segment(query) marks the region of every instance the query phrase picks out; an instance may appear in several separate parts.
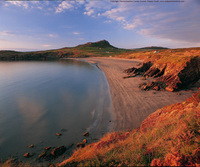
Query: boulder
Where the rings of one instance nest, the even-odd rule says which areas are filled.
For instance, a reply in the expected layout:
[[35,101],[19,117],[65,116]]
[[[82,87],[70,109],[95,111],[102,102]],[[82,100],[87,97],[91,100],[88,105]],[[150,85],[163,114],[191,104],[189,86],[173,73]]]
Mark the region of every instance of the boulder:
[[85,136],[89,136],[89,132],[86,132],[82,135]]
[[56,133],[56,136],[61,136],[63,134],[59,133]]
[[33,148],[34,146],[32,143],[29,147],[29,148]]
[[50,150],[51,148],[51,146],[43,148],[46,150]]
[[66,150],[66,147],[65,146],[62,146],[54,148],[51,152],[51,156],[52,155],[55,157],[62,155]]
[[25,159],[26,158],[29,158],[30,157],[30,153],[28,152],[24,154]]
[[47,155],[45,151],[44,151],[37,157],[41,158],[46,156]]
[[85,139],[84,138],[83,143],[87,143],[87,140]]
[[160,89],[161,88],[157,85],[153,87],[153,90],[159,91]]
[[76,147],[78,148],[82,148],[85,147],[85,143],[81,142],[83,143],[77,143]]

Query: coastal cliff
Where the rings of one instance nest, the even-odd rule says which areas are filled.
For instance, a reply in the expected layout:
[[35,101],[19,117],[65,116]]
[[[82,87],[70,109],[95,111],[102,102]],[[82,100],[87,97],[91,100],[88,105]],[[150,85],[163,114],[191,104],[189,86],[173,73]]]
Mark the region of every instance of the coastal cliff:
[[200,163],[200,149],[199,145],[200,141],[200,91],[188,99],[181,103],[174,104],[157,110],[157,111],[147,117],[143,122],[140,127],[132,131],[122,132],[115,132],[105,135],[99,142],[91,144],[74,152],[72,156],[58,165],[59,166],[81,165],[84,166],[116,166],[120,165],[137,166],[144,166],[148,165],[155,166],[183,166],[188,165],[195,166]]
[[172,92],[175,91],[185,88],[190,85],[194,83],[200,79],[200,52],[199,50],[195,50],[176,52],[172,52],[168,50],[158,53],[150,53],[146,56],[144,61],[141,65],[140,67],[136,68],[135,67],[127,69],[123,71],[129,75],[126,77],[131,77],[140,74],[144,76],[145,77],[151,77],[155,78],[153,82],[140,85],[141,88],[145,90],[150,89],[154,89],[155,86],[161,88],[165,89]]

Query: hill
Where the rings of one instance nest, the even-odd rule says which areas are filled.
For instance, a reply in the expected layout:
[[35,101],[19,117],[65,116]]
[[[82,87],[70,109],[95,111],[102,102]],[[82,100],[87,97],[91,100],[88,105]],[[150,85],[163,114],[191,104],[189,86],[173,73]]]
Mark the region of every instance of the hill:
[[111,45],[110,44],[109,42],[105,40],[100,40],[102,41],[93,42],[89,42],[85,44],[81,45],[78,45],[77,48],[84,47],[92,47],[107,48],[117,48]]
[[105,56],[103,57],[113,56],[115,55],[127,53],[132,51],[133,50],[125,49],[120,49],[113,46],[107,41],[106,40],[102,40],[102,41],[93,42],[89,42],[85,44],[80,45],[73,47],[67,47],[59,49],[42,51],[30,52],[25,52],[5,51],[0,51],[0,60],[28,60],[45,59],[60,58],[66,58],[85,57],[96,56],[100,57]]
[[93,57],[97,57],[95,56],[101,57],[118,56],[124,54],[128,54],[135,53],[143,51],[152,50],[156,50],[165,49],[167,48],[159,47],[150,47],[135,49],[123,49],[112,46],[109,42],[105,40],[101,40],[101,41],[94,42],[90,42],[73,47],[66,47],[58,49],[42,51],[30,52],[25,52],[5,51],[0,51],[0,60],[27,60],[48,59],[63,58],[88,57],[92,56]]
[[149,47],[146,47],[135,49],[132,50],[143,51],[149,51],[154,50],[155,51],[156,50],[169,49],[169,48],[164,47],[153,46]]

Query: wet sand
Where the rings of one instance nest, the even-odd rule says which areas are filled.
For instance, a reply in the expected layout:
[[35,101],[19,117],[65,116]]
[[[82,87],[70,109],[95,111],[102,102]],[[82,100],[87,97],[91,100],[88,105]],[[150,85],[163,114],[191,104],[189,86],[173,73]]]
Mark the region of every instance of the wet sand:
[[[118,131],[137,128],[148,115],[154,112],[158,109],[168,105],[176,103],[181,102],[189,97],[193,94],[195,90],[194,91],[190,90],[185,91],[183,90],[179,92],[182,95],[178,95],[177,92],[157,91],[149,90],[151,91],[143,91],[138,88],[139,84],[146,81],[141,80],[141,76],[137,76],[133,78],[122,79],[124,78],[121,78],[127,74],[122,73],[124,69],[130,68],[137,65],[137,64],[142,62],[141,60],[109,58],[99,58],[93,57],[95,58],[90,58],[78,59],[86,61],[90,63],[97,64],[100,69],[104,72],[106,77],[109,84],[112,101],[112,112],[113,116],[111,122],[112,120],[112,126],[111,131]],[[103,114],[105,115],[104,120],[107,120],[106,115],[107,114]]]

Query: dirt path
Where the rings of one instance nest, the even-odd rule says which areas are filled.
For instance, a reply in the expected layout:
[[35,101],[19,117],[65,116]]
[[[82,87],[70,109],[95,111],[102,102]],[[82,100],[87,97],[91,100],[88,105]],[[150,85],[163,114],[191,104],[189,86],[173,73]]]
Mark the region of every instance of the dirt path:
[[83,60],[92,63],[98,63],[98,66],[102,69],[105,74],[109,84],[112,101],[112,105],[113,119],[112,121],[113,125],[113,131],[117,131],[130,129],[137,128],[148,115],[152,113],[158,109],[168,105],[180,102],[186,99],[192,95],[193,91],[182,91],[178,92],[182,95],[179,95],[175,92],[159,91],[159,92],[151,90],[152,91],[142,91],[137,87],[140,83],[144,82],[139,75],[138,77],[124,79],[121,77],[125,76],[123,70],[137,65],[137,64],[143,62],[140,60],[116,59],[117,58],[85,58],[81,60]]

